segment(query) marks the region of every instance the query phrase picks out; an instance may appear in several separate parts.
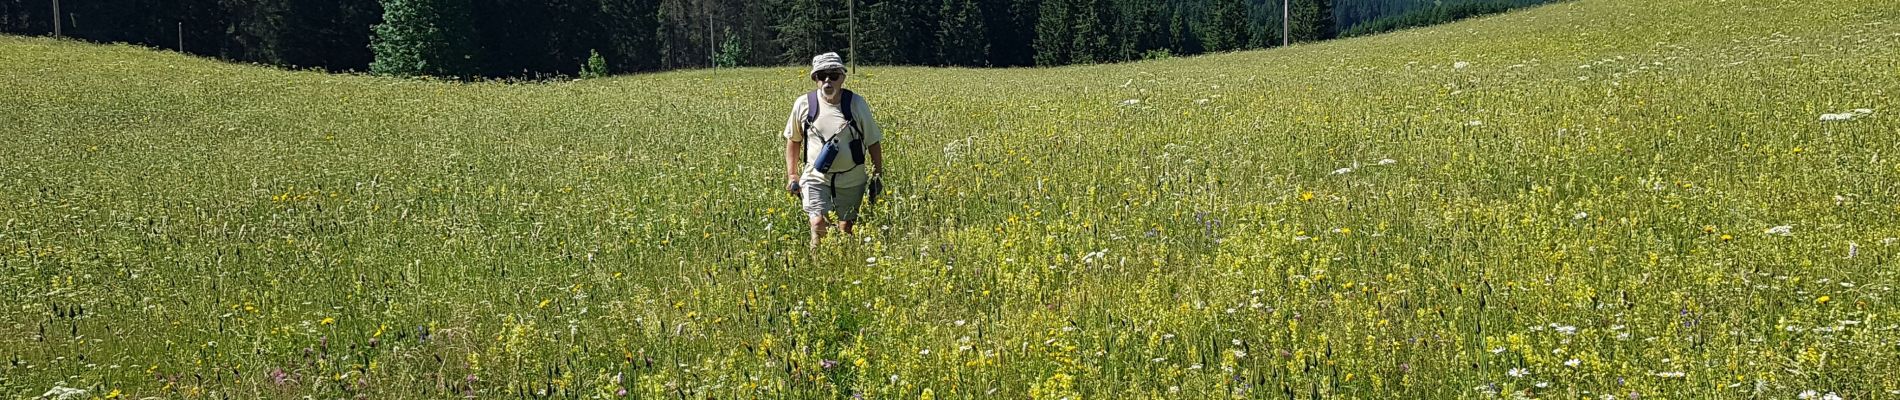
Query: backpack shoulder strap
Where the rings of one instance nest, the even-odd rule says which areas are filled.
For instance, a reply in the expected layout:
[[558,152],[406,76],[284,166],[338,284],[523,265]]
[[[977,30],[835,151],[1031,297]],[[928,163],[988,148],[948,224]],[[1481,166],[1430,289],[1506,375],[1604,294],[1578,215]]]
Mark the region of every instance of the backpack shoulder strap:
[[841,89],[839,108],[843,116],[847,122],[855,127],[855,119],[853,113],[853,102],[856,100],[853,92],[847,89]]
[[[808,129],[814,122],[819,114],[820,101],[818,91],[814,90],[806,94],[806,102],[807,112],[805,118],[805,124]],[[806,133],[809,135],[809,128]]]

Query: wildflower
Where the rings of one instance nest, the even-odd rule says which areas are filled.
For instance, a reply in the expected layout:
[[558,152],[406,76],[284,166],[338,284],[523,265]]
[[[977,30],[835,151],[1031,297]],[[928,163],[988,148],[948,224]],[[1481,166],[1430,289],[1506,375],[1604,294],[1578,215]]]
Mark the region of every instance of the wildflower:
[[1503,347],[1498,347],[1491,350],[1491,353],[1496,354],[1500,354],[1507,350]]
[[1787,236],[1792,236],[1792,225],[1780,225],[1764,230],[1764,234]]
[[1581,220],[1586,218],[1589,216],[1587,212],[1579,211],[1573,215],[1573,220]]
[[1725,241],[1732,241],[1734,237],[1728,234],[1724,234],[1720,236],[1720,240]]
[[1347,167],[1341,168],[1336,170],[1331,173],[1334,175],[1340,175],[1352,172],[1354,168]]
[[1553,328],[1560,333],[1566,335],[1574,335],[1577,328],[1574,326],[1558,326]]
[[1466,123],[1466,126],[1476,127],[1477,126],[1482,126],[1484,122],[1477,120],[1473,120]]
[[1581,363],[1579,359],[1572,358],[1562,363],[1568,367],[1577,367]]
[[335,318],[331,317],[326,317],[319,321],[319,325],[329,325],[335,323]]
[[1681,378],[1687,375],[1683,372],[1679,371],[1669,371],[1665,372],[1660,372],[1653,374],[1658,377],[1669,378]]
[[1310,192],[1302,192],[1299,198],[1303,201],[1309,201],[1315,198],[1314,194]]
[[1529,371],[1525,369],[1520,367],[1521,368],[1513,368],[1507,371],[1507,375],[1516,378],[1521,378],[1529,375]]
[[1818,304],[1824,304],[1830,301],[1831,297],[1826,295],[1822,295],[1814,301]]
[[1803,400],[1812,400],[1816,399],[1820,396],[1818,392],[1814,390],[1807,390],[1798,394],[1797,398]]
[[1136,99],[1128,99],[1119,103],[1123,106],[1134,106],[1140,104],[1142,100]]
[[1453,69],[1463,69],[1469,67],[1471,63],[1464,61],[1458,61],[1453,64]]
[[1397,161],[1392,159],[1386,158],[1388,159],[1382,159],[1377,162],[1377,165],[1392,165],[1397,163]]

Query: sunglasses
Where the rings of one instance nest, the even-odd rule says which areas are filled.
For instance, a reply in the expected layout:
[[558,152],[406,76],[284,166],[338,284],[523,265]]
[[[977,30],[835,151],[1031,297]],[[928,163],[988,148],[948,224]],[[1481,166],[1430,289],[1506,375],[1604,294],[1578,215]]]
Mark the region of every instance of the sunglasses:
[[813,81],[842,81],[846,75],[841,72],[822,72],[817,74],[813,75]]

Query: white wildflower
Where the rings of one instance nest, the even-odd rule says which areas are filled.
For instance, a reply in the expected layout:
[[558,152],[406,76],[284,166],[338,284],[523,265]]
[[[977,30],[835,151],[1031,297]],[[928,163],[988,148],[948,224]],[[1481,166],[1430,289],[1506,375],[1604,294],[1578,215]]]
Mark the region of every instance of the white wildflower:
[[1765,234],[1773,235],[1790,236],[1792,235],[1792,225],[1780,225],[1764,230]]
[[1353,168],[1347,167],[1341,168],[1333,171],[1331,175],[1341,175],[1349,173],[1353,171]]
[[1578,359],[1572,358],[1562,363],[1568,367],[1577,367],[1582,362]]
[[1392,159],[1386,158],[1388,159],[1382,159],[1377,162],[1377,165],[1392,165],[1397,163],[1397,161]]
[[1653,374],[1658,377],[1669,378],[1681,378],[1687,375],[1683,372],[1677,371],[1669,371],[1665,372],[1660,372]]
[[1496,354],[1500,354],[1506,351],[1506,347],[1498,347],[1491,350],[1491,353]]
[[1132,106],[1139,105],[1142,101],[1139,99],[1128,99],[1119,103],[1123,106]]
[[1463,69],[1469,67],[1471,63],[1464,61],[1458,61],[1453,64],[1453,69]]
[[1467,126],[1482,126],[1483,122],[1479,120],[1473,120],[1466,123]]
[[1803,400],[1813,400],[1819,398],[1820,394],[1814,390],[1807,390],[1798,394],[1796,398]]
[[1843,400],[1843,398],[1835,393],[1829,392],[1821,397],[1821,400]]
[[46,399],[66,400],[71,399],[81,399],[87,397],[87,391],[82,389],[72,388],[56,385],[37,398]]
[[1830,113],[1828,114],[1822,114],[1818,120],[1825,122],[1848,121],[1857,118],[1858,114],[1850,113]]
[[1583,211],[1579,211],[1573,215],[1573,220],[1581,220],[1589,217],[1588,213]]
[[1507,371],[1507,375],[1516,378],[1520,378],[1530,375],[1529,371],[1523,368],[1513,368]]
[[1195,104],[1200,105],[1205,105],[1211,102],[1211,100],[1206,98],[1202,98],[1194,101]]

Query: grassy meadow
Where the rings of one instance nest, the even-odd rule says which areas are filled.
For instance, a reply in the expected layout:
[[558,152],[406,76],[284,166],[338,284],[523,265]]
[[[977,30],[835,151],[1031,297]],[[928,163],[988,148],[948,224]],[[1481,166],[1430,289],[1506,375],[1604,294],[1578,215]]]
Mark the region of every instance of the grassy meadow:
[[812,87],[799,67],[691,71],[530,85],[448,83],[276,70],[129,47],[0,36],[0,398],[31,398],[60,389],[85,391],[73,398],[1313,398],[1864,399],[1900,397],[1900,103],[1900,6],[1853,0],[1578,0],[1436,27],[1280,49],[1100,66],[988,70],[866,66],[845,83],[868,99],[886,130],[888,200],[869,209],[861,234],[807,249],[804,217],[783,189],[783,126],[794,97]]

